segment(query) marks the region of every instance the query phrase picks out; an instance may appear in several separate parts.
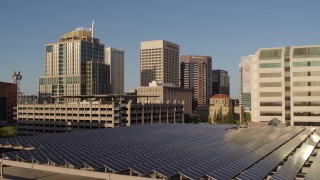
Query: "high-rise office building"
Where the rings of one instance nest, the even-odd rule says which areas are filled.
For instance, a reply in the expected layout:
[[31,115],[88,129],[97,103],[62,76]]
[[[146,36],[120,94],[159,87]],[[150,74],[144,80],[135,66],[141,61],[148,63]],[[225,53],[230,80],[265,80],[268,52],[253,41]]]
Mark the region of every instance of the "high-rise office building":
[[218,69],[214,70],[212,70],[212,95],[219,94],[224,94],[230,96],[230,78],[227,71]]
[[169,83],[178,86],[179,84],[179,45],[163,40],[157,40],[153,41],[147,41],[141,42],[140,53],[140,86],[148,86],[150,82],[155,81],[153,80],[160,81],[163,83]]
[[251,83],[250,64],[250,60],[252,56],[252,55],[250,56],[245,56],[241,57],[241,61],[239,65],[239,78],[240,76],[239,85],[239,106],[243,107],[244,111],[246,112],[250,112],[251,110]]
[[188,55],[190,56],[181,56],[180,59],[180,76],[181,82],[180,86],[186,88],[193,89],[193,101],[192,106],[194,111],[197,107],[204,106],[210,105],[209,104],[209,100],[212,94],[212,58],[208,56],[194,56]]
[[266,48],[258,50],[252,58],[251,63],[251,72],[252,76],[251,87],[251,106],[252,122],[267,122],[275,118],[283,122],[291,125],[320,126],[320,88],[319,90],[320,84],[320,45],[317,46],[302,46],[288,47]]
[[110,67],[110,84],[109,88],[108,93],[115,94],[123,94],[124,92],[124,50],[122,49],[118,49],[110,47],[106,47],[108,48],[105,48],[105,63],[109,65]]
[[88,29],[82,28],[77,28],[76,30],[66,33],[60,38],[58,42],[46,44],[45,53],[45,76],[39,77],[39,102],[52,100],[51,96],[68,96],[101,94],[105,94],[107,92],[108,78],[108,67],[104,62],[104,45],[99,42],[99,39],[93,37],[93,27]]

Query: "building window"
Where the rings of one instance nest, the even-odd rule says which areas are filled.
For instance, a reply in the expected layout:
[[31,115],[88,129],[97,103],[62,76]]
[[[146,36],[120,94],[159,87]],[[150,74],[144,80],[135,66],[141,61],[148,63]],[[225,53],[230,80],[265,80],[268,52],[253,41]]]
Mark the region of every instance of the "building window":
[[264,64],[260,64],[260,68],[280,68],[281,67],[281,63],[266,63]]
[[260,114],[260,116],[282,116],[282,112],[274,111],[261,111]]
[[264,78],[275,77],[281,77],[281,73],[280,72],[278,73],[260,73],[260,78]]
[[260,97],[281,97],[282,96],[282,92],[260,92]]
[[260,87],[281,87],[282,85],[282,83],[280,82],[263,82],[265,83],[260,83]]

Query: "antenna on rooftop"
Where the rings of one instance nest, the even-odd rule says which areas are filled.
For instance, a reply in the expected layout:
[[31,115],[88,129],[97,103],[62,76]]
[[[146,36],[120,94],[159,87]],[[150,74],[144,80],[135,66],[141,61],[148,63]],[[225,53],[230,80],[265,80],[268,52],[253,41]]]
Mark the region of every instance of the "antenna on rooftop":
[[14,71],[12,74],[12,82],[16,84],[17,84],[17,94],[18,96],[21,92],[20,91],[20,83],[22,79],[22,76],[19,70],[18,72]]
[[94,37],[94,19],[93,19],[91,27],[91,35],[93,39]]

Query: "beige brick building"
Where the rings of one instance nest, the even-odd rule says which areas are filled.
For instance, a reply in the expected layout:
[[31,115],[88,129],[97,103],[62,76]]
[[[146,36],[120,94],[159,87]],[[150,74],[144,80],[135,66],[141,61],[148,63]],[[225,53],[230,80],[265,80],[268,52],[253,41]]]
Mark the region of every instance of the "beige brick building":
[[184,113],[187,114],[192,114],[192,89],[183,88],[181,87],[177,87],[173,85],[163,83],[155,81],[151,82],[153,83],[149,83],[149,86],[140,86],[137,90],[137,95],[140,96],[152,96],[150,97],[138,97],[138,103],[149,104],[163,104],[182,103],[184,106]]
[[214,123],[219,123],[228,112],[232,112],[233,111],[232,107],[232,103],[230,98],[229,97],[229,96],[222,94],[216,94],[210,98],[209,113],[209,122]]

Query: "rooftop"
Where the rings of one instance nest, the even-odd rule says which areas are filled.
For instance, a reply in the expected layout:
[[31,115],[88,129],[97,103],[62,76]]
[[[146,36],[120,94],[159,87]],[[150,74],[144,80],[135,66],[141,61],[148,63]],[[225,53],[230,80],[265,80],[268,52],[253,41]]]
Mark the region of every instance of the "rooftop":
[[211,97],[212,98],[221,98],[226,99],[224,98],[228,98],[230,97],[224,94],[216,94]]

